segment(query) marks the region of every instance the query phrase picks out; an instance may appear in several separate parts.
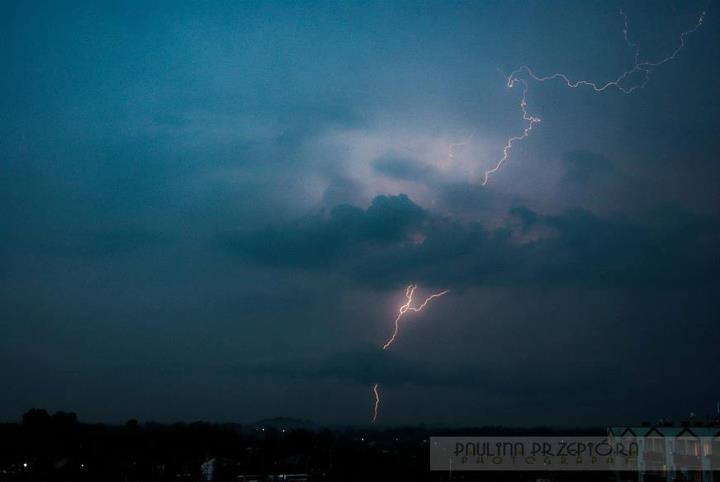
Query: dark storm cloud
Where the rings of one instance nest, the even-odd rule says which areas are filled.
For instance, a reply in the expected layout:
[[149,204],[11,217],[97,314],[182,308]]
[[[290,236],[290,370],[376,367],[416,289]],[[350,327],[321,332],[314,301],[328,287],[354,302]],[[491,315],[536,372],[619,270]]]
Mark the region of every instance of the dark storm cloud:
[[439,371],[420,363],[412,362],[401,358],[389,351],[385,351],[377,347],[365,347],[365,349],[338,354],[323,360],[302,359],[289,362],[268,362],[242,365],[231,368],[229,372],[235,375],[260,374],[283,378],[315,379],[328,378],[365,384],[380,383],[390,385],[415,384],[425,386],[460,386],[477,385],[478,380],[489,378],[481,369],[473,370],[464,367],[450,371]]
[[[231,244],[233,252],[253,262],[275,266],[321,268],[343,273],[361,282],[382,286],[412,279],[461,286],[467,284],[545,283],[558,284],[577,283],[595,285],[635,284],[642,286],[679,283],[702,284],[717,282],[718,262],[713,246],[720,238],[720,226],[713,221],[671,210],[659,210],[646,216],[642,222],[620,215],[602,217],[587,211],[570,210],[558,215],[540,216],[526,207],[518,206],[510,210],[511,218],[520,219],[521,235],[514,233],[511,225],[489,230],[478,223],[465,223],[448,218],[429,218],[422,209],[404,196],[376,198],[367,211],[348,206],[337,207],[328,219],[313,220],[309,225],[284,225],[238,237]],[[411,234],[423,236],[421,241],[409,242]]]
[[[300,359],[289,362],[271,362],[240,365],[227,370],[231,376],[263,375],[282,380],[314,381],[326,379],[342,382],[353,382],[369,386],[377,383],[381,385],[381,389],[394,386],[413,385],[424,388],[449,388],[469,390],[486,398],[503,397],[519,400],[524,404],[543,402],[569,407],[581,401],[587,402],[592,400],[594,387],[599,383],[604,386],[606,400],[630,394],[637,395],[650,384],[636,379],[634,387],[626,380],[619,379],[613,374],[622,369],[620,361],[612,360],[602,364],[575,362],[571,368],[552,362],[530,366],[520,363],[472,365],[445,367],[434,366],[431,360],[423,362],[410,361],[377,347],[367,347],[361,350],[339,354],[323,360]],[[553,394],[563,393],[562,400]]]
[[[575,77],[611,78],[631,61],[616,10],[626,7],[634,37],[662,55],[704,5],[666,2],[627,5],[614,2],[266,2],[16,2],[0,16],[0,91],[0,182],[0,380],[0,419],[13,419],[30,406],[74,410],[100,420],[168,416],[244,420],[293,411],[306,417],[312,390],[304,381],[405,384],[471,392],[457,419],[477,421],[478,387],[522,400],[558,396],[574,385],[589,396],[605,396],[603,367],[614,370],[620,386],[651,378],[659,392],[688,381],[682,370],[705,376],[717,363],[718,206],[719,202],[717,51],[720,24],[712,12],[675,61],[654,72],[648,87],[629,96],[566,88],[551,82],[529,85],[527,108],[544,120],[527,140],[514,144],[511,158],[487,187],[478,185],[478,173],[500,156],[507,137],[522,132],[518,89],[507,89],[503,73],[525,63],[541,72],[565,71]],[[453,297],[431,311],[448,317],[422,327],[397,356],[362,347],[384,336],[403,287],[411,282],[452,289]],[[578,357],[598,347],[619,363],[544,364],[563,375],[544,384],[499,361],[509,352],[537,365],[572,348]],[[457,356],[449,368],[409,360],[427,332],[442,356]],[[688,404],[716,397],[701,378],[689,391],[673,391]],[[331,400],[338,419],[359,420],[350,402]],[[410,421],[432,423],[447,411],[444,402]],[[523,407],[528,419],[544,422],[545,407]],[[234,379],[218,377],[228,365],[238,367]],[[503,413],[483,408],[484,422]],[[299,378],[294,398],[281,396]],[[677,406],[658,401],[658,412]],[[514,422],[519,409],[501,421]],[[589,402],[599,412],[605,401]]]
[[444,206],[447,206],[448,210],[458,216],[466,215],[476,220],[478,212],[484,215],[496,214],[505,209],[513,202],[512,197],[504,193],[492,190],[480,185],[468,182],[451,182],[441,184],[436,186],[438,197]]
[[428,371],[427,367],[401,358],[391,352],[375,347],[368,346],[355,351],[336,354],[328,358],[320,360],[314,359],[303,359],[290,361],[268,362],[240,365],[232,368],[230,372],[236,375],[256,374],[262,374],[280,377],[313,379],[318,378],[330,378],[367,384],[376,383],[398,384],[413,383],[424,385],[450,385],[457,384],[460,377],[456,374],[448,378],[446,373],[433,374]]
[[524,206],[513,206],[509,211],[510,216],[518,220],[522,229],[522,230],[526,231],[531,228],[535,225],[538,219],[538,215],[534,212]]
[[420,228],[427,216],[426,211],[415,204],[405,195],[376,197],[367,210],[348,205],[339,205],[332,210],[328,218],[308,219],[285,226],[272,226],[245,236],[231,238],[227,243],[233,251],[245,254],[254,260],[274,266],[289,266],[314,268],[322,266],[332,268],[332,262],[341,256],[347,254],[350,249],[365,245],[385,245],[401,243],[406,241],[411,232]]

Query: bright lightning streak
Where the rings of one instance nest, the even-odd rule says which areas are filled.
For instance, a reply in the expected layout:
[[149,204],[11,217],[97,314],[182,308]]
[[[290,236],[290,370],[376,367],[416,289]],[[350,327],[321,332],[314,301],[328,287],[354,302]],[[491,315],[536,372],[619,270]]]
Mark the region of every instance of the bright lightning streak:
[[[446,290],[433,294],[428,297],[418,306],[412,306],[414,293],[417,287],[415,284],[409,284],[405,290],[406,303],[400,306],[399,310],[394,322],[394,330],[392,335],[383,346],[383,350],[387,350],[394,342],[398,334],[400,321],[408,311],[419,312],[423,310],[433,299],[441,297],[450,292],[450,290]],[[374,404],[373,415],[371,421],[372,424],[377,420],[380,402],[379,388],[379,384],[373,384],[372,389],[374,397]]]
[[[527,123],[521,134],[508,138],[504,146],[502,156],[491,169],[485,171],[482,183],[485,187],[489,181],[490,176],[499,170],[505,162],[509,160],[512,148],[515,142],[521,141],[528,137],[536,124],[540,123],[541,119],[527,112],[527,100],[528,82],[518,76],[524,72],[529,78],[537,82],[542,82],[560,79],[568,88],[589,87],[595,92],[601,93],[613,87],[624,94],[629,94],[638,89],[644,88],[648,82],[653,69],[673,60],[686,45],[686,38],[701,27],[707,14],[704,10],[700,15],[694,27],[681,33],[679,45],[673,50],[671,54],[657,61],[640,61],[640,53],[639,46],[629,38],[628,18],[624,11],[619,11],[624,20],[623,29],[624,42],[634,51],[634,64],[632,68],[625,71],[615,79],[602,84],[587,80],[571,80],[567,75],[560,73],[544,76],[537,75],[526,65],[519,67],[507,77],[507,88],[512,88],[517,84],[522,84],[522,95],[519,106],[522,113],[522,117]],[[395,319],[393,333],[383,346],[383,350],[387,350],[394,342],[398,334],[400,321],[408,311],[419,312],[423,310],[431,300],[447,294],[448,290],[433,294],[427,298],[421,305],[416,307],[412,306],[413,300],[413,295],[417,285],[411,284],[405,289],[406,303],[401,306]],[[377,420],[380,402],[379,384],[373,384],[372,389],[374,400],[372,423]],[[467,141],[450,144],[448,154],[448,160],[454,159],[454,148],[465,145]],[[634,84],[626,85],[626,79],[638,73],[642,73],[642,80]]]
[[433,294],[426,299],[419,307],[412,307],[413,299],[413,294],[418,285],[411,284],[406,289],[405,295],[407,300],[407,302],[400,307],[394,323],[394,332],[383,346],[383,350],[387,350],[393,343],[398,335],[399,327],[399,322],[408,311],[419,312],[423,310],[431,300],[442,296],[450,292],[447,290]]
[[529,115],[526,109],[527,104],[526,99],[528,88],[528,84],[524,80],[515,78],[511,75],[508,79],[507,84],[509,88],[512,88],[516,82],[523,84],[522,98],[520,103],[520,107],[523,115],[523,119],[528,122],[528,123],[521,135],[512,137],[508,139],[503,149],[503,154],[494,167],[484,173],[483,186],[487,185],[490,175],[496,172],[501,168],[502,164],[508,160],[514,142],[523,140],[529,136],[535,124],[541,122],[540,118]]
[[[653,69],[673,60],[686,45],[686,38],[701,27],[707,14],[704,10],[700,15],[694,27],[681,33],[679,44],[670,55],[656,61],[640,61],[640,51],[638,45],[630,40],[627,15],[623,11],[619,11],[624,20],[623,34],[626,44],[634,50],[634,63],[633,67],[625,71],[615,79],[602,84],[587,80],[572,80],[563,73],[557,73],[545,76],[536,75],[527,65],[520,66],[507,77],[507,87],[512,88],[519,82],[523,87],[520,109],[527,124],[521,135],[510,137],[505,144],[502,155],[493,168],[485,171],[482,185],[486,186],[491,175],[499,170],[503,164],[508,160],[514,143],[528,137],[535,124],[541,122],[541,118],[530,115],[526,110],[528,85],[526,81],[518,77],[522,73],[526,74],[528,78],[538,82],[542,82],[560,79],[568,88],[588,87],[598,93],[614,88],[624,94],[629,94],[638,89],[644,88],[648,82]],[[627,84],[626,79],[637,74],[642,74],[641,81],[634,84]]]
[[[561,79],[565,83],[567,87],[574,88],[581,86],[587,86],[591,88],[596,92],[602,92],[612,87],[617,88],[621,93],[628,94],[636,90],[645,87],[648,81],[653,68],[660,66],[676,58],[680,51],[685,47],[686,37],[694,32],[702,26],[706,12],[702,12],[693,28],[680,34],[680,43],[670,55],[660,60],[653,62],[639,62],[639,49],[637,44],[629,41],[628,35],[627,16],[621,11],[620,13],[625,20],[623,32],[626,43],[635,50],[635,62],[632,68],[624,72],[614,80],[609,81],[604,84],[599,84],[591,81],[583,80],[571,80],[564,74],[558,73],[542,77],[535,74],[528,66],[524,65],[512,72],[509,77],[508,86],[512,87],[510,82],[520,72],[524,71],[533,79],[540,82],[557,79]],[[627,87],[621,85],[624,80],[630,76],[639,72],[643,72],[643,79],[641,83]]]
[[374,406],[373,411],[372,422],[373,424],[377,420],[380,401],[379,390],[379,386],[378,384],[374,384],[372,388],[372,390],[374,398]]

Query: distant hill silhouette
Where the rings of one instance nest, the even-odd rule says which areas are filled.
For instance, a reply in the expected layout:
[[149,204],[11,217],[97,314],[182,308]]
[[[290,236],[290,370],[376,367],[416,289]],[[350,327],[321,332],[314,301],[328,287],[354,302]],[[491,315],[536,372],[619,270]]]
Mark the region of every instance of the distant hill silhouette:
[[273,418],[263,419],[253,423],[246,425],[248,427],[258,429],[266,428],[264,429],[289,430],[296,430],[300,429],[311,430],[317,430],[320,426],[309,420],[298,419],[287,417],[275,417]]

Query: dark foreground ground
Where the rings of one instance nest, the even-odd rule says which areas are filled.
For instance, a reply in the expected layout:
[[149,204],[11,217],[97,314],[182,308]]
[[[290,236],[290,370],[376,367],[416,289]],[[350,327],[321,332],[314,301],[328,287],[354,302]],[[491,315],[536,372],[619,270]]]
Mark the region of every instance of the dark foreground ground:
[[[419,481],[475,480],[492,481],[582,481],[637,480],[637,474],[618,474],[607,472],[563,473],[429,472],[429,437],[444,435],[561,435],[557,431],[548,428],[514,429],[495,427],[450,430],[418,428],[372,429],[352,428],[328,430],[295,420],[283,419],[267,420],[250,425],[194,423],[169,425],[131,421],[122,426],[79,423],[75,414],[59,412],[51,415],[43,410],[31,410],[25,414],[21,423],[0,424],[0,481],[206,481],[280,480],[349,481],[398,480]],[[564,430],[562,435],[604,435],[604,429]]]

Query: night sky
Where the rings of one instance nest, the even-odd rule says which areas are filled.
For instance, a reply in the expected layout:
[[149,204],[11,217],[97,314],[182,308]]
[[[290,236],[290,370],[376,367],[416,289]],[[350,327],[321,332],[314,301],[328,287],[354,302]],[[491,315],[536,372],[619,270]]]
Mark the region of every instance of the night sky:
[[[16,2],[1,7],[0,37],[0,420],[17,420],[28,407],[76,411],[82,420],[119,422],[132,418],[161,421],[194,420],[249,422],[267,417],[289,416],[327,424],[366,424],[371,416],[371,384],[380,383],[383,397],[378,424],[611,425],[710,415],[720,397],[720,261],[717,250],[720,239],[720,11],[711,3],[703,26],[691,35],[676,59],[653,72],[646,87],[629,95],[613,90],[569,89],[560,82],[528,82],[527,109],[543,119],[484,188],[481,175],[500,157],[507,138],[522,133],[521,88],[507,88],[506,75],[524,63],[543,74],[562,72],[575,79],[612,80],[633,63],[633,53],[623,39],[622,7],[642,59],[662,58],[678,46],[680,32],[693,27],[705,2],[526,1],[418,2]],[[450,288],[422,313],[407,316],[392,351],[382,351],[408,283],[417,283],[419,296]]]

